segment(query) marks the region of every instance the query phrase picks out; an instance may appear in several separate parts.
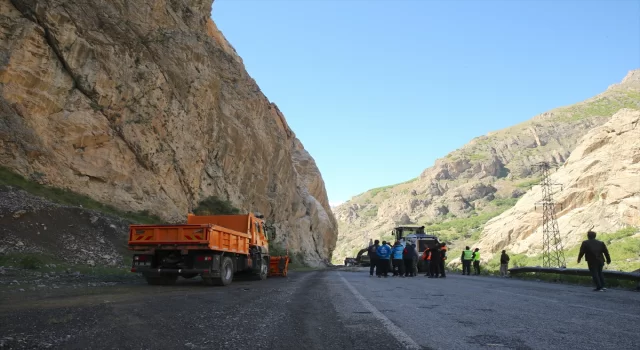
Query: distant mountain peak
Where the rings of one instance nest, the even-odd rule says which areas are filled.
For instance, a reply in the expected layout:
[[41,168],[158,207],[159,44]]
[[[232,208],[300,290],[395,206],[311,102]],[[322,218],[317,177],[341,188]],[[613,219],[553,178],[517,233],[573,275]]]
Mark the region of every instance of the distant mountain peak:
[[630,70],[620,83],[612,84],[614,85],[609,86],[608,90],[619,87],[622,87],[640,90],[640,69],[633,69],[635,70]]

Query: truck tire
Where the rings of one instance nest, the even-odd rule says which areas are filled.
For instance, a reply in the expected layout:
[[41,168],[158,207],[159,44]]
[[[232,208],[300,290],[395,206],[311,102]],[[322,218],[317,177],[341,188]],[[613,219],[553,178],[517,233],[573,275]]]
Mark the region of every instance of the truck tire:
[[220,267],[220,277],[207,277],[203,276],[203,281],[205,285],[226,286],[232,283],[233,277],[233,263],[230,257],[223,257]]
[[176,281],[178,276],[176,275],[144,275],[144,276],[146,280],[149,285],[171,285],[175,284]]
[[261,267],[260,272],[255,275],[255,279],[259,280],[263,280],[267,279],[269,270],[269,264],[270,260],[269,257],[263,257],[261,261]]

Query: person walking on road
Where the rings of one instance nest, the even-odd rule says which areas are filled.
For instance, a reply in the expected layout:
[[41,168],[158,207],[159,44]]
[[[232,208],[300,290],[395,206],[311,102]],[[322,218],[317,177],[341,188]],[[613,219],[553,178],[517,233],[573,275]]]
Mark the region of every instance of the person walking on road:
[[400,242],[396,241],[392,249],[393,276],[397,276],[404,277],[404,265],[403,256],[404,248]]
[[384,277],[388,277],[388,272],[390,264],[391,248],[388,246],[386,241],[383,241],[381,245],[377,248],[378,262],[378,266],[377,268],[379,273],[377,274],[378,278]]
[[596,239],[596,233],[593,231],[588,231],[587,235],[588,239],[582,242],[577,261],[579,264],[583,256],[584,256],[592,276],[593,281],[596,287],[593,291],[602,291],[606,290],[603,272],[604,262],[605,264],[605,257],[607,266],[611,263],[611,259],[607,247],[605,243]]
[[509,257],[506,253],[506,250],[502,250],[502,253],[500,257],[500,273],[501,277],[507,277],[508,271],[508,266],[510,258]]
[[476,248],[473,253],[472,257],[474,270],[474,275],[480,275],[480,257],[479,248]]
[[464,251],[462,253],[461,258],[463,271],[462,274],[465,275],[470,275],[471,269],[471,265],[473,258],[473,252],[471,251],[469,246],[466,246]]
[[370,276],[373,276],[375,269],[376,275],[379,275],[379,271],[377,268],[379,258],[378,260],[377,250],[379,246],[379,240],[375,240],[375,243],[368,248],[368,254],[370,261]]
[[440,268],[439,268],[441,275],[442,278],[446,278],[445,263],[446,265],[447,253],[448,249],[446,245],[447,244],[443,242],[441,246],[441,259],[439,260]]

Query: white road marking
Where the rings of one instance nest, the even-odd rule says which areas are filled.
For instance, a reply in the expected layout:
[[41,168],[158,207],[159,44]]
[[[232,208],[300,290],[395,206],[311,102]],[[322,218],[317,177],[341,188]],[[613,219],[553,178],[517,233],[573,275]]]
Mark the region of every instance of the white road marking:
[[358,300],[362,303],[364,307],[368,310],[384,325],[388,332],[396,338],[396,340],[405,345],[406,349],[422,349],[422,347],[391,321],[374,306],[363,296],[338,272],[338,274],[342,280],[348,288]]
[[545,301],[556,303],[560,303],[566,306],[576,307],[579,308],[588,309],[601,312],[610,313],[618,315],[623,315],[629,317],[636,318],[640,318],[640,315],[629,314],[616,311],[581,305],[575,304],[571,304],[565,303],[559,300],[549,298],[539,297],[531,295],[522,294],[495,289],[489,289],[492,291],[509,294],[526,297],[533,298]]

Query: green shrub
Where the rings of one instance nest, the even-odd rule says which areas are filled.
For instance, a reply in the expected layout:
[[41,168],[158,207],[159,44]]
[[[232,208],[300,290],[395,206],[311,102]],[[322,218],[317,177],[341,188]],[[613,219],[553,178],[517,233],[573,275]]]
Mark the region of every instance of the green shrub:
[[285,256],[287,253],[286,249],[279,243],[275,242],[269,242],[269,252],[271,256]]
[[534,186],[540,183],[541,179],[539,178],[536,178],[532,179],[526,180],[516,184],[516,187],[520,188],[529,189]]
[[496,198],[490,203],[492,203],[499,207],[506,207],[507,209],[512,207],[517,203],[518,199],[519,198]]
[[371,198],[375,197],[375,196],[384,191],[393,187],[395,185],[390,185],[388,186],[387,186],[376,188],[369,190],[369,191]]
[[372,206],[374,207],[369,208],[362,212],[362,215],[366,217],[376,217],[378,213],[378,209],[376,206]]
[[18,261],[18,264],[21,268],[34,270],[37,269],[41,268],[44,264],[44,263],[40,258],[33,256],[25,256]]
[[197,207],[193,210],[194,214],[199,215],[228,215],[239,214],[240,210],[232,205],[228,200],[224,200],[219,198],[215,196],[210,196],[201,201]]

